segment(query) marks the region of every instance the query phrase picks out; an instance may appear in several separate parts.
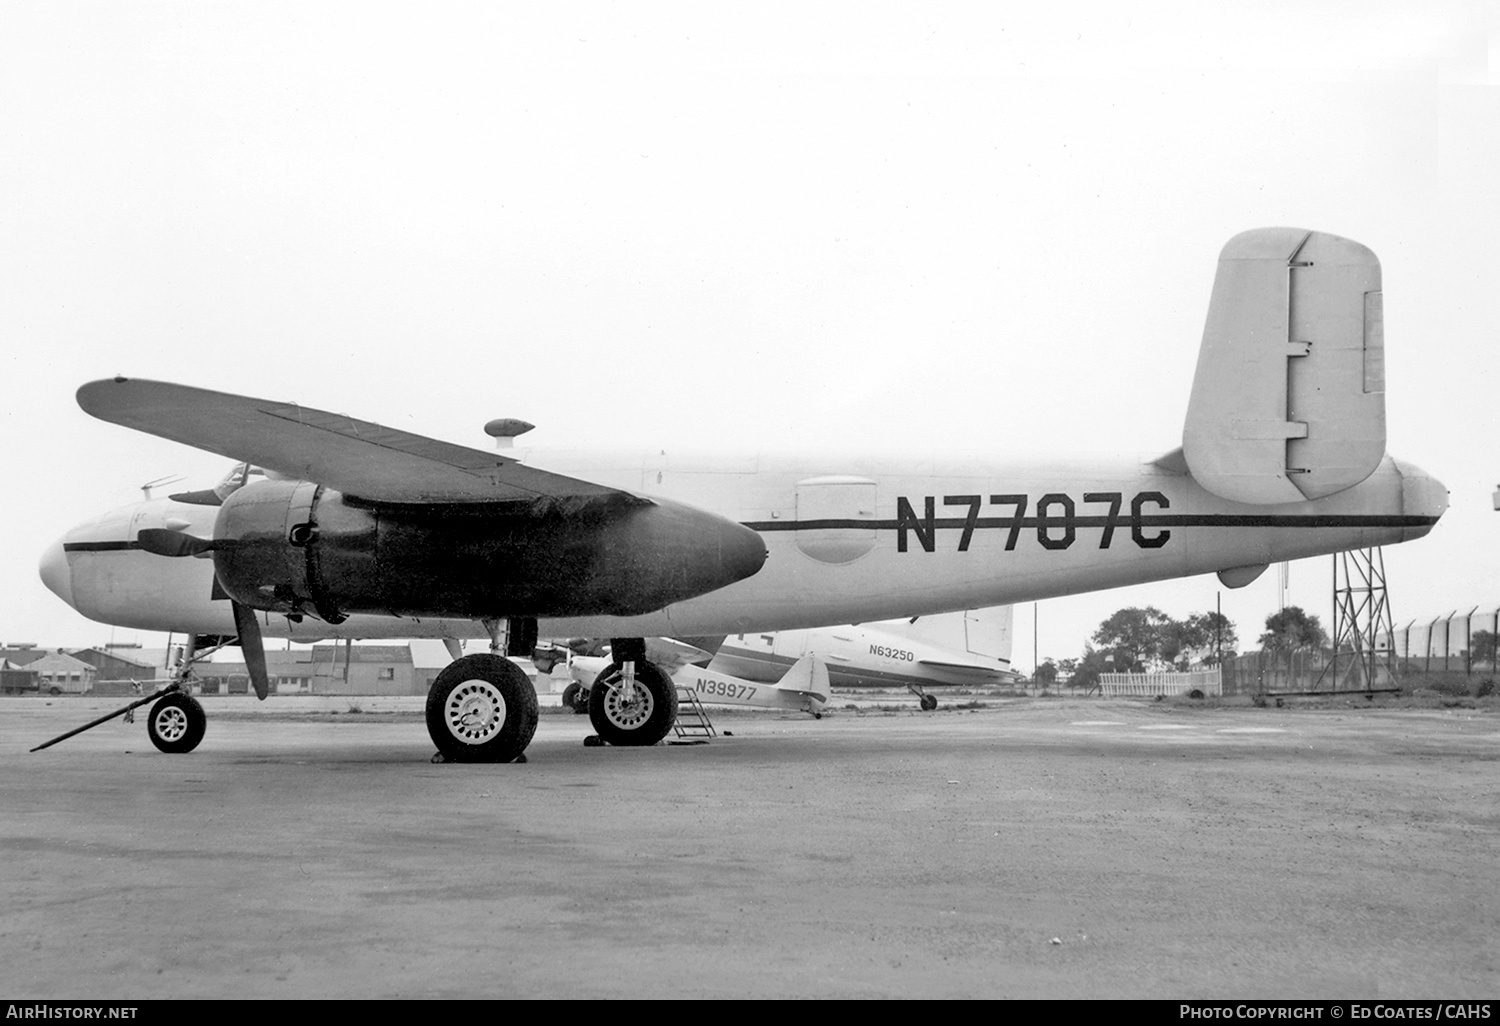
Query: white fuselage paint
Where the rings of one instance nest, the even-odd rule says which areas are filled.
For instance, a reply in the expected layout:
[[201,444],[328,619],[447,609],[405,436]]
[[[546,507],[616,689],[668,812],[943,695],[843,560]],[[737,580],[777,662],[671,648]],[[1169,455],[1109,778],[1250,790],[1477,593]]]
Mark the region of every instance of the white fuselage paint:
[[[542,637],[607,637],[725,635],[871,621],[1021,602],[1405,541],[1425,535],[1448,505],[1444,487],[1421,470],[1388,458],[1362,484],[1319,500],[1260,507],[1223,500],[1203,490],[1189,474],[1131,460],[1055,463],[877,457],[768,456],[684,458],[666,454],[516,452],[530,464],[582,479],[685,502],[753,526],[763,537],[769,555],[760,572],[735,584],[643,616],[546,619],[539,626]],[[210,536],[217,509],[159,499],[127,507],[76,527],[43,556],[42,577],[53,590],[90,619],[136,629],[234,634],[229,601],[215,598],[211,559],[159,557],[128,546],[139,530],[183,519],[193,535]],[[306,619],[300,625],[262,614],[267,635],[307,640],[330,637],[484,637],[477,623],[358,615],[337,627]],[[1014,522],[1020,496],[1025,498],[1024,517]]]
[[883,629],[881,624],[867,624],[727,635],[708,667],[755,683],[778,681],[797,660],[812,654],[825,662],[831,684],[838,687],[987,685],[1001,682],[1009,662],[948,648]]

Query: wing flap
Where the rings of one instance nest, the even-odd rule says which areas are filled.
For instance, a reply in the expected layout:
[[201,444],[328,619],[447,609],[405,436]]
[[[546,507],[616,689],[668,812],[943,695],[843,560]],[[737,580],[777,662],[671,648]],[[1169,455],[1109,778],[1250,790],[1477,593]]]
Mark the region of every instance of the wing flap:
[[76,394],[80,406],[94,417],[272,470],[296,479],[313,481],[369,501],[385,503],[484,503],[529,502],[544,498],[615,498],[643,504],[650,501],[623,491],[529,467],[513,459],[317,409],[169,383],[119,377],[87,383]]

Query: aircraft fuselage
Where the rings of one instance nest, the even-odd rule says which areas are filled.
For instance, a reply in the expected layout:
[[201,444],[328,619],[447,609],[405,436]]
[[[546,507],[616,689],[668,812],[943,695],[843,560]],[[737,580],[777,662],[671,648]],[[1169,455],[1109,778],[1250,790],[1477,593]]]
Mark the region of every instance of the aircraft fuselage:
[[[1015,603],[1400,542],[1426,535],[1447,507],[1444,487],[1416,467],[1388,458],[1361,484],[1318,500],[1272,505],[1237,504],[1205,492],[1179,462],[1039,462],[818,456],[682,457],[665,453],[517,452],[529,465],[715,512],[759,532],[769,554],[760,570],[744,580],[643,615],[569,617],[541,621],[541,636],[623,637],[728,634],[861,622]],[[233,635],[233,618],[209,558],[166,558],[141,550],[135,540],[141,529],[165,526],[212,538],[216,508],[159,499],[119,509],[73,528],[42,560],[43,578],[56,593],[93,620],[139,629]],[[266,633],[279,637],[484,636],[477,624],[416,610],[357,609],[340,625],[261,612]],[[505,581],[494,581],[497,614],[525,616],[528,610],[506,608]]]

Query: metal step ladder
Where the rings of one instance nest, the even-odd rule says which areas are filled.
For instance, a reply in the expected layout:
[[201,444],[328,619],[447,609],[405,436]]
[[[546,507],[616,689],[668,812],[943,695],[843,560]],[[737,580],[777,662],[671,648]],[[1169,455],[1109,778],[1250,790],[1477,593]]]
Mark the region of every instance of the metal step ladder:
[[704,743],[717,735],[705,709],[694,688],[677,684],[676,688],[679,704],[679,712],[673,726],[678,739],[700,739],[697,743]]

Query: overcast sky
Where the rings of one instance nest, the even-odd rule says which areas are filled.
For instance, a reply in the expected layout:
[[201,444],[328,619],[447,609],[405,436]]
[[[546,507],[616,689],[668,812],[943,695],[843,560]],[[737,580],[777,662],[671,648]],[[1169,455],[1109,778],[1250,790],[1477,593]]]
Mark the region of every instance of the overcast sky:
[[[536,446],[780,447],[808,444],[933,452],[1165,452],[1178,444],[1217,254],[1226,239],[1251,226],[1294,225],[1346,235],[1373,248],[1384,266],[1389,448],[1447,483],[1453,508],[1429,538],[1385,552],[1397,625],[1500,601],[1500,514],[1491,509],[1500,393],[1500,49],[1492,3],[993,4],[680,4],[72,3],[0,3],[0,313],[6,386],[0,417],[7,484],[0,558],[0,640],[75,645],[159,638],[97,626],[63,606],[36,577],[40,551],[78,519],[139,498],[142,483],[176,473],[205,486],[223,474],[225,460],[88,418],[72,399],[81,382],[120,373],[301,402],[484,448],[483,422],[507,415],[534,421]],[[1210,576],[1041,603],[1039,655],[1076,656],[1099,621],[1122,605],[1153,604],[1176,616],[1213,608],[1219,582]],[[1293,563],[1290,600],[1330,621],[1330,559]],[[1223,600],[1250,641],[1277,603],[1275,573]],[[1017,610],[1016,664],[1032,666],[1032,608]]]

